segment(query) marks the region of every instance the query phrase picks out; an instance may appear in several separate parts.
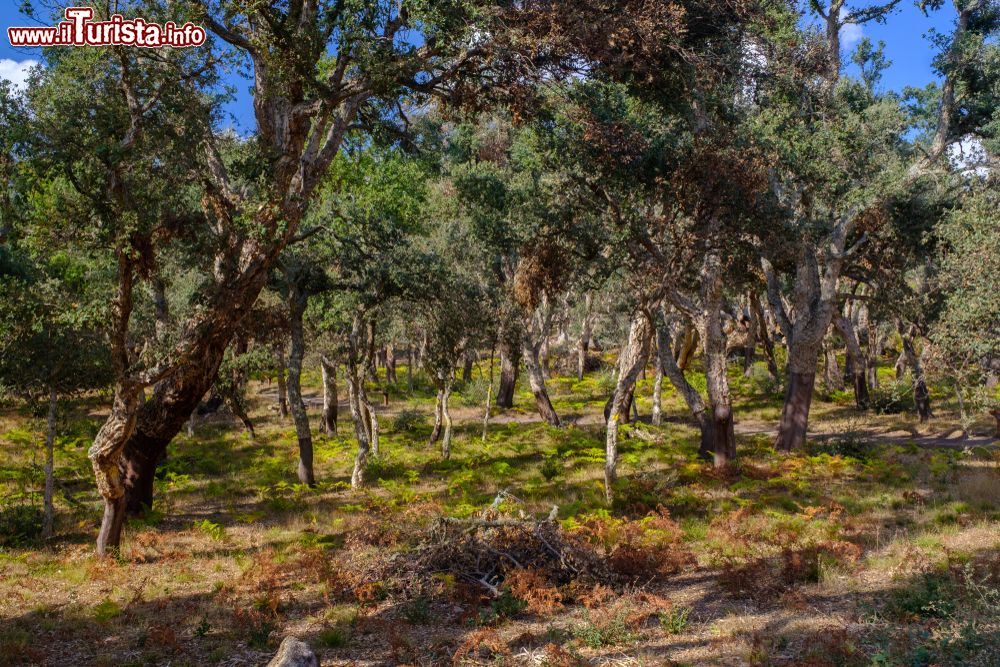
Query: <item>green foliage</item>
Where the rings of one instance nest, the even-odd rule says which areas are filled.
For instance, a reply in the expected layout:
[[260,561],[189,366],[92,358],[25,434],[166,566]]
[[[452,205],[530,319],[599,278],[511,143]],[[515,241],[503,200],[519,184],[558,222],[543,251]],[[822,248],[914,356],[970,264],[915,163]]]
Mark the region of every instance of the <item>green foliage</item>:
[[672,635],[681,634],[687,627],[690,614],[692,610],[690,607],[678,606],[672,606],[671,608],[659,614],[659,619],[661,627],[667,635]]
[[33,504],[6,501],[0,507],[0,546],[13,547],[22,547],[32,543],[41,536],[44,519],[42,509]]
[[216,541],[220,541],[224,540],[226,536],[225,529],[222,525],[213,522],[208,519],[204,519],[194,523],[194,528]]

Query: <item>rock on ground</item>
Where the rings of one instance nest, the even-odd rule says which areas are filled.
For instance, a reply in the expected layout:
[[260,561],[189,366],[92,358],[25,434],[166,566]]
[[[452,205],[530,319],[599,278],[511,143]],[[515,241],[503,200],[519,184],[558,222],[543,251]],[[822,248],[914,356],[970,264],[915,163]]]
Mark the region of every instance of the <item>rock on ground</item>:
[[267,667],[319,667],[319,662],[315,654],[306,643],[294,636],[288,636],[282,642],[277,653],[272,660],[268,663]]

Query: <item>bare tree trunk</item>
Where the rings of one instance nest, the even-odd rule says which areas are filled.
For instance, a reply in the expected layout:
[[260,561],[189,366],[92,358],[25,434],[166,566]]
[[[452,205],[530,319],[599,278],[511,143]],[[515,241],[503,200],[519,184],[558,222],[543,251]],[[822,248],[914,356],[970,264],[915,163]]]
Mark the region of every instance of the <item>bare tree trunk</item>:
[[[676,361],[672,347],[673,335],[666,325],[657,329],[657,347],[660,365],[663,373],[682,397],[699,426],[700,434],[699,456],[704,459],[713,459],[715,442],[713,422],[709,417],[705,403],[698,391],[689,383]],[[682,325],[677,325],[676,329],[680,330]]]
[[443,413],[444,392],[443,379],[439,377],[436,378],[437,390],[435,402],[435,408],[434,425],[428,442],[429,446],[435,444],[441,436],[444,418]]
[[303,317],[307,302],[307,296],[292,278],[289,282],[289,321],[291,337],[291,343],[288,361],[288,378],[287,385],[290,407],[298,441],[299,459],[297,472],[300,483],[315,486],[315,477],[313,467],[313,445],[308,417],[301,390],[301,380],[302,366],[305,353],[305,343],[303,325]]
[[496,398],[496,406],[503,408],[512,408],[517,379],[519,356],[515,352],[513,347],[502,341],[500,347],[500,374],[499,387]]
[[442,442],[442,456],[444,460],[450,459],[452,436],[452,421],[449,410],[449,403],[452,387],[452,378],[448,377],[445,381],[441,403],[441,414],[444,425],[444,432]]
[[320,356],[323,387],[323,401],[322,426],[326,435],[336,435],[338,430],[338,392],[336,375],[337,371],[336,360],[328,358],[325,354]]
[[868,409],[870,405],[870,395],[866,367],[866,361],[861,349],[852,321],[842,314],[834,319],[834,324],[841,334],[845,341],[847,361],[846,365],[849,369],[857,407],[862,410]]
[[131,431],[135,428],[138,406],[138,388],[127,384],[116,388],[110,415],[101,428],[88,452],[94,470],[97,487],[105,503],[104,514],[96,545],[98,555],[103,556],[118,550],[125,518],[125,487],[122,480],[121,459]]
[[746,339],[744,357],[744,376],[749,377],[752,375],[756,352],[757,340],[757,326],[756,319],[748,306],[748,319],[746,325]]
[[362,416],[361,404],[358,396],[361,379],[359,370],[356,363],[352,360],[348,365],[348,382],[349,404],[352,419],[358,444],[358,448],[352,473],[351,482],[352,488],[359,488],[365,483],[364,474],[370,452],[370,443],[364,417]]
[[414,359],[413,346],[409,344],[407,346],[407,379],[408,391],[412,394],[414,387],[414,377],[413,373],[414,363]]
[[394,384],[397,382],[395,349],[393,344],[389,343],[385,349],[385,358],[386,382]]
[[698,332],[703,341],[706,373],[706,384],[713,423],[712,429],[714,466],[721,469],[737,457],[732,406],[727,373],[727,341],[722,327],[723,289],[722,260],[717,250],[713,248],[706,253],[700,273],[701,309],[691,311],[692,316],[696,312],[701,314],[696,323]]
[[756,329],[767,364],[769,374],[772,380],[777,381],[779,378],[779,374],[774,349],[774,345],[769,330],[767,319],[765,315],[758,296],[756,293],[750,293],[750,305],[752,314],[756,324]]
[[683,371],[687,370],[690,362],[697,350],[699,342],[699,334],[696,328],[689,323],[685,327],[680,333],[680,337],[676,339],[676,344],[674,352],[675,359],[679,368]]
[[578,381],[582,381],[585,373],[587,355],[590,345],[592,334],[592,296],[589,292],[584,295],[584,315],[581,327],[581,333],[577,347],[577,375]]
[[553,407],[544,382],[544,378],[539,361],[539,352],[540,342],[529,341],[529,336],[525,336],[522,343],[522,353],[526,371],[539,415],[552,426],[559,427],[561,422]]
[[362,383],[358,388],[358,395],[362,409],[362,413],[365,417],[370,446],[371,455],[377,458],[380,456],[380,430],[377,412],[370,400],[366,390]]
[[[662,365],[657,361],[654,379],[651,420],[653,425],[658,426],[662,426],[662,409],[661,402],[663,374]],[[657,353],[657,358],[659,357],[659,353]]]
[[476,356],[476,352],[474,349],[466,347],[463,353],[463,363],[462,380],[465,384],[472,380],[472,373]]
[[916,353],[913,341],[914,327],[906,328],[900,320],[897,327],[901,337],[903,349],[901,356],[905,358],[905,365],[910,368],[913,387],[915,404],[920,422],[925,423],[932,417],[929,393],[926,384],[926,379],[921,361]]
[[278,357],[279,364],[277,380],[277,395],[279,416],[281,420],[287,419],[289,414],[288,406],[286,376],[287,368],[284,350],[279,348]]
[[191,412],[191,414],[187,421],[187,436],[192,439],[195,435],[196,418],[197,410]]
[[618,429],[623,411],[627,409],[625,405],[626,396],[637,380],[648,356],[651,327],[648,314],[643,310],[639,310],[633,318],[627,342],[619,354],[618,371],[618,378],[611,402],[610,410],[606,426],[605,492],[608,503],[613,501],[614,490],[613,486],[617,478],[616,468],[618,457]]
[[843,390],[844,386],[843,375],[839,367],[835,348],[829,335],[824,340],[822,345],[824,360],[824,385],[827,392],[830,392]]
[[483,427],[482,440],[485,444],[489,423],[491,406],[490,406],[494,383],[494,366],[495,346],[491,349],[489,371],[489,380],[487,390],[486,402],[483,420]]
[[44,521],[42,537],[46,539],[52,537],[54,530],[54,504],[53,500],[54,490],[54,443],[56,435],[58,396],[54,387],[50,387],[49,396],[45,447],[46,451],[45,470],[44,505]]

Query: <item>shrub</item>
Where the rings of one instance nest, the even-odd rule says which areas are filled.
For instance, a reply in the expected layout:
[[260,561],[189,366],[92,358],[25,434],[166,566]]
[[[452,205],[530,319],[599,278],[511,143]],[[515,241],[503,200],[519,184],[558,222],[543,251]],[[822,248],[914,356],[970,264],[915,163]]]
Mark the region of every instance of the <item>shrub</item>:
[[6,505],[0,509],[0,545],[10,547],[22,546],[38,538],[41,534],[43,528],[44,516],[42,509],[30,504],[17,503]]
[[896,414],[905,412],[913,408],[913,403],[910,397],[911,389],[907,383],[898,381],[891,381],[879,385],[872,390],[870,404],[873,411],[878,414]]
[[346,631],[342,628],[330,627],[319,632],[316,639],[319,644],[326,648],[340,648],[346,646],[348,642],[348,636]]
[[557,477],[563,472],[563,466],[557,457],[548,457],[543,462],[540,468],[540,472],[545,479],[550,482]]
[[426,415],[417,410],[411,409],[404,409],[394,416],[391,422],[391,428],[394,432],[401,433],[412,433],[417,431],[426,424],[427,419]]
[[672,635],[679,634],[687,627],[689,616],[691,611],[691,607],[672,607],[658,615],[661,627],[667,635]]
[[469,407],[485,406],[487,394],[489,390],[489,379],[485,377],[480,376],[472,379],[468,382],[464,383],[459,393],[460,400],[463,405]]
[[629,623],[631,611],[627,603],[622,602],[607,609],[588,612],[586,624],[574,628],[573,634],[591,648],[598,648],[624,644],[635,640],[638,635],[633,630]]

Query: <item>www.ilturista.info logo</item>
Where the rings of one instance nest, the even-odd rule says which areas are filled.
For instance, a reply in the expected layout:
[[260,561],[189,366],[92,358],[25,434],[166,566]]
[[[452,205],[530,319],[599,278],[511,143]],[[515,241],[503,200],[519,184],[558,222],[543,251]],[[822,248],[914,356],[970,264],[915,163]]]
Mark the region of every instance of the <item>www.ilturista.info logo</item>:
[[116,14],[106,21],[92,21],[94,10],[90,7],[69,7],[64,10],[66,20],[53,27],[11,27],[7,29],[10,44],[15,47],[24,46],[36,47],[49,46],[133,46],[149,48],[202,46],[206,40],[206,30],[189,22],[179,27],[173,21],[163,24],[149,23],[140,18],[128,19]]

